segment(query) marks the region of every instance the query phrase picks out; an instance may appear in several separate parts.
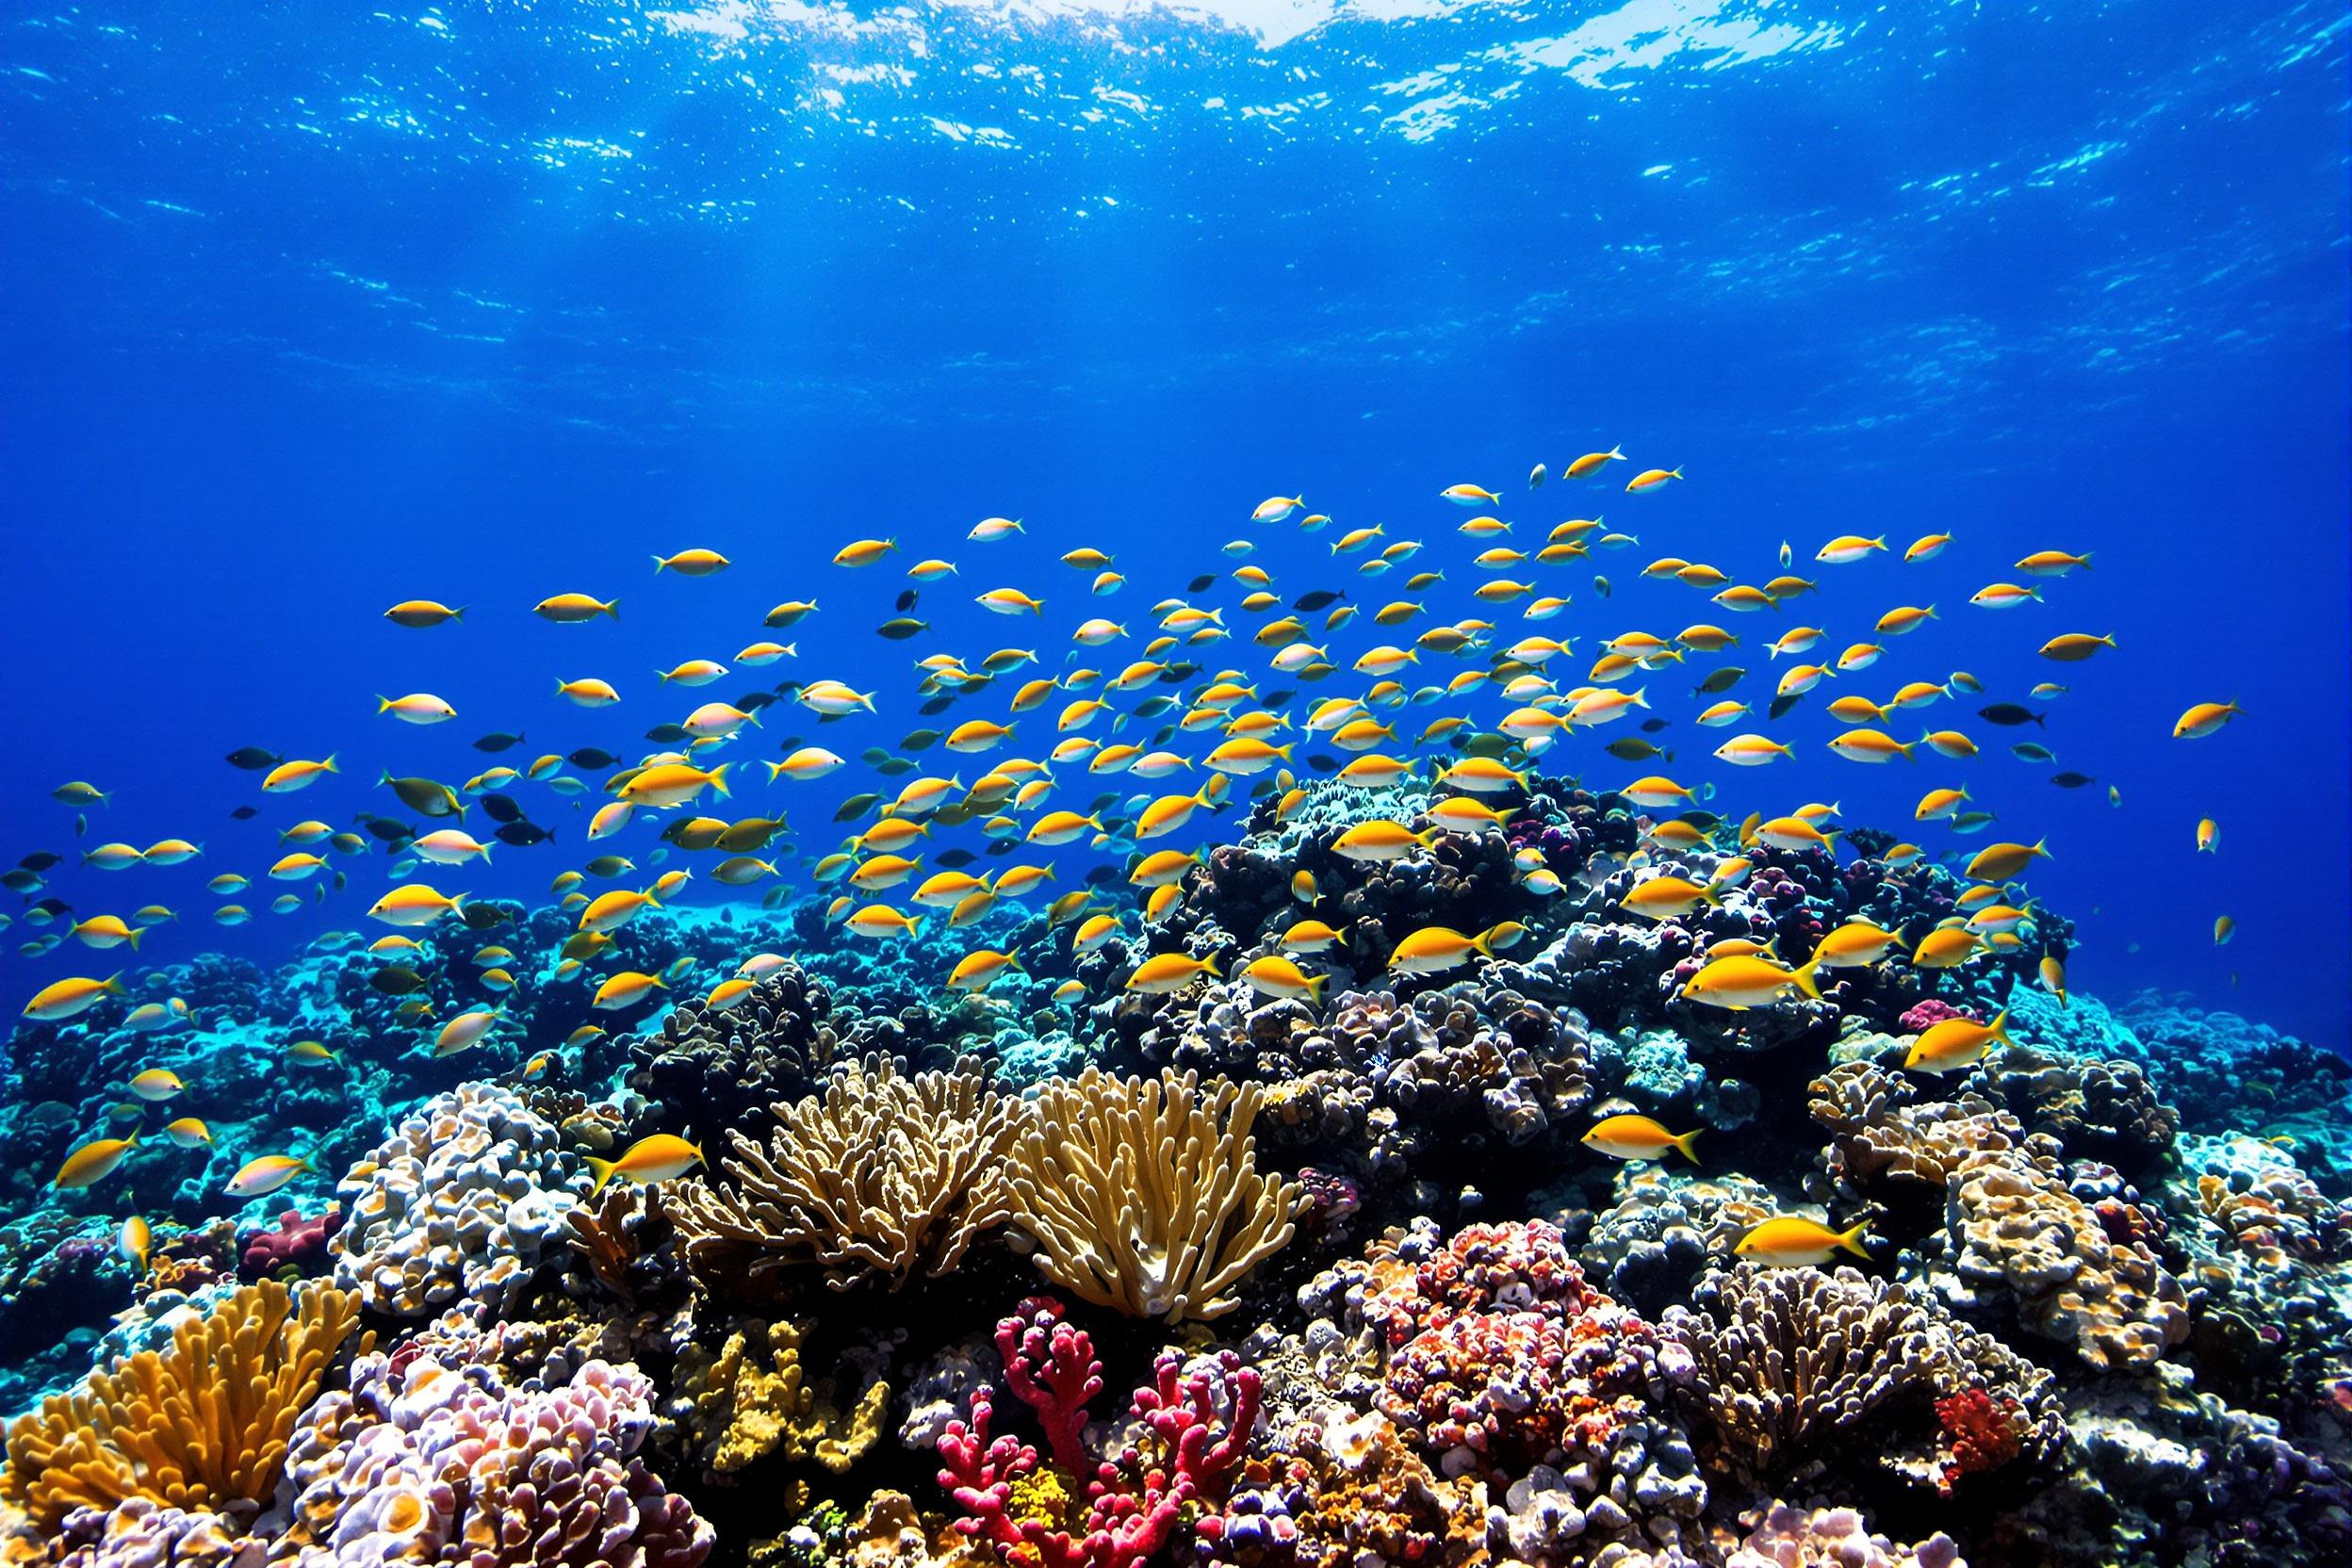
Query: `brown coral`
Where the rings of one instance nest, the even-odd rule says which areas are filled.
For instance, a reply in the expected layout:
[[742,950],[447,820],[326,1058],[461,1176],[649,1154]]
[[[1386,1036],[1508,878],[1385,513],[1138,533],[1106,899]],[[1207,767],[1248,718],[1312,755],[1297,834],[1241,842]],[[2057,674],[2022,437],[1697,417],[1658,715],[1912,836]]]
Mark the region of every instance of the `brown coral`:
[[1852,1441],[1856,1428],[1897,1396],[1929,1388],[1939,1346],[1935,1320],[1899,1283],[1869,1281],[1854,1268],[1773,1270],[1743,1264],[1703,1280],[1693,1294],[1695,1309],[1671,1308],[1664,1331],[1688,1352],[1696,1369],[1692,1401],[1711,1425],[1725,1458],[1750,1477],[1780,1474],[1838,1441]]
[[1857,1189],[1875,1180],[1917,1183],[1939,1188],[1963,1158],[1979,1151],[2003,1151],[2022,1147],[2028,1135],[2020,1121],[1981,1096],[1966,1093],[1955,1102],[1916,1102],[1917,1088],[1910,1081],[1865,1061],[1843,1063],[1809,1084],[1811,1119],[1836,1135],[1830,1157],[1830,1175]]
[[1195,1074],[1120,1079],[1090,1068],[1075,1079],[1044,1084],[1012,1147],[1014,1222],[1037,1243],[1036,1264],[1042,1274],[1088,1301],[1140,1317],[1215,1318],[1238,1305],[1232,1289],[1255,1265],[1289,1242],[1304,1189],[1257,1170],[1250,1127],[1262,1100],[1259,1086],[1223,1082],[1204,1087]]
[[1017,1102],[988,1091],[976,1072],[901,1074],[890,1058],[874,1056],[836,1070],[824,1094],[773,1108],[779,1123],[766,1149],[738,1132],[730,1135],[734,1155],[720,1162],[729,1187],[691,1181],[678,1190],[675,1217],[691,1258],[700,1265],[744,1257],[752,1279],[792,1266],[812,1266],[837,1291],[874,1278],[896,1289],[912,1277],[951,1273],[975,1239],[1004,1221],[1012,1211],[1001,1166]]
[[699,1433],[701,1458],[712,1475],[730,1475],[773,1453],[793,1462],[813,1461],[834,1474],[844,1471],[878,1441],[890,1393],[888,1383],[873,1381],[844,1410],[834,1404],[832,1379],[808,1380],[802,1359],[803,1331],[796,1323],[743,1320],[716,1355],[691,1346],[678,1361],[678,1388],[694,1412],[691,1424]]
[[275,1487],[297,1417],[317,1392],[325,1369],[357,1319],[357,1295],[320,1285],[294,1294],[277,1281],[264,1281],[228,1295],[208,1315],[180,1324],[168,1349],[140,1351],[114,1368],[92,1373],[81,1388],[49,1397],[9,1428],[0,1494],[51,1529],[79,1506],[106,1510],[134,1496],[193,1511],[238,1501],[264,1503]]

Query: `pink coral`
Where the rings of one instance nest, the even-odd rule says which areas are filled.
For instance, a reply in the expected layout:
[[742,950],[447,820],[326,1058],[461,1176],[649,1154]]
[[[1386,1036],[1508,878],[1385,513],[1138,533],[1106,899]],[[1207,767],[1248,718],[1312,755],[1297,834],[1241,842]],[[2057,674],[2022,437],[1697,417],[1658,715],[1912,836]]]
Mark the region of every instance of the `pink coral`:
[[1955,1019],[1971,1018],[1970,1014],[1940,999],[1932,997],[1921,1001],[1902,1014],[1899,1021],[1903,1032],[1914,1034],[1920,1033],[1936,1023]]
[[[1134,1394],[1131,1409],[1150,1438],[1089,1467],[1083,1441],[1086,1402],[1103,1386],[1089,1335],[1062,1319],[1058,1302],[1033,1298],[999,1324],[996,1338],[1011,1390],[1037,1413],[1055,1462],[1049,1472],[1036,1446],[1008,1434],[990,1435],[993,1401],[986,1388],[973,1396],[971,1422],[951,1422],[939,1440],[939,1479],[967,1512],[956,1528],[995,1545],[1009,1560],[1043,1568],[1135,1568],[1166,1545],[1186,1512],[1220,1506],[1239,1465],[1261,1404],[1261,1380],[1228,1351],[1203,1368],[1187,1372],[1181,1355],[1164,1351],[1154,1362],[1152,1383]],[[1213,1511],[1194,1525],[1196,1532],[1214,1537],[1221,1521]],[[1090,1469],[1080,1497],[1070,1489]]]
[[328,1243],[342,1223],[342,1213],[338,1205],[331,1205],[315,1217],[303,1218],[297,1210],[287,1210],[279,1217],[275,1230],[259,1231],[244,1240],[240,1248],[240,1276],[250,1281],[270,1276],[290,1265],[305,1275],[320,1271],[318,1266],[325,1262]]

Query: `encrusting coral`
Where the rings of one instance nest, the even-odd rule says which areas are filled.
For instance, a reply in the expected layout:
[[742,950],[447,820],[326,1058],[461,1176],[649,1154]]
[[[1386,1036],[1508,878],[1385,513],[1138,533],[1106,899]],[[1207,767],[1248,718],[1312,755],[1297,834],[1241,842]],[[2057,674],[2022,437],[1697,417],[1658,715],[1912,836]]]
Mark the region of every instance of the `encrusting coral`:
[[1197,1074],[1164,1072],[1155,1079],[1118,1078],[1091,1067],[1076,1078],[1042,1085],[1013,1144],[1010,1178],[1015,1223],[1036,1241],[1037,1270],[1086,1300],[1138,1317],[1215,1318],[1239,1304],[1232,1289],[1251,1268],[1289,1242],[1304,1188],[1257,1170],[1250,1127],[1262,1101],[1259,1086],[1221,1081],[1203,1086]]
[[690,1409],[689,1425],[701,1435],[698,1450],[707,1470],[721,1476],[736,1473],[772,1453],[795,1462],[810,1460],[837,1474],[847,1469],[881,1437],[891,1391],[887,1382],[874,1381],[843,1411],[833,1402],[831,1379],[808,1380],[802,1358],[803,1329],[792,1322],[746,1319],[730,1334],[717,1355],[691,1346],[678,1359],[678,1402]]
[[753,1280],[794,1266],[813,1267],[837,1291],[874,1278],[895,1289],[916,1276],[938,1277],[952,1272],[976,1238],[1004,1223],[1012,1211],[1001,1163],[1018,1102],[987,1090],[976,1072],[901,1074],[890,1058],[877,1055],[836,1070],[823,1095],[772,1107],[777,1125],[766,1149],[739,1132],[729,1135],[734,1155],[721,1161],[727,1186],[696,1180],[680,1187],[674,1212],[690,1255],[699,1260],[736,1256]]
[[273,1280],[236,1289],[207,1314],[178,1324],[168,1350],[141,1350],[113,1369],[93,1371],[81,1388],[50,1397],[9,1428],[0,1495],[51,1529],[77,1508],[110,1509],[135,1497],[190,1511],[268,1500],[276,1485],[298,1417],[317,1392],[330,1363],[357,1320],[355,1295],[318,1284],[296,1293]]

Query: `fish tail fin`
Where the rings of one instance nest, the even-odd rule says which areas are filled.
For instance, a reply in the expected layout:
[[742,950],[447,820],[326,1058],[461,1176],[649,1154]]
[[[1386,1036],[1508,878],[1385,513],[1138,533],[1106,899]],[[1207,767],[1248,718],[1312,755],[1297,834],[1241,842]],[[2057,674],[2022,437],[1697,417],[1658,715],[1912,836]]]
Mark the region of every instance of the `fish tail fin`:
[[133,949],[136,954],[139,950],[139,939],[144,934],[143,929],[132,928],[127,938],[128,943]]
[[121,982],[124,972],[117,972],[109,977],[99,987],[101,991],[119,995],[124,994]]
[[655,571],[657,576],[667,567],[667,559],[656,553],[653,558]]
[[[339,773],[336,754],[331,753],[321,765],[322,771],[329,773]],[[385,776],[387,780],[390,776],[387,771]]]
[[1990,1036],[2013,1046],[2017,1043],[2007,1031],[2009,1013],[2008,1009],[2004,1008],[1996,1015],[1988,1028]]
[[2047,841],[2046,837],[2037,841],[2033,847],[2033,852],[2035,857],[2047,859],[2054,858],[2047,848]]
[[1328,973],[1312,976],[1308,979],[1306,988],[1312,1001],[1319,1006],[1323,1001],[1323,988],[1331,977]]
[[592,1199],[600,1193],[614,1173],[615,1168],[614,1163],[593,1156],[584,1156],[594,1178],[590,1195]]
[[1217,956],[1213,955],[1202,962],[1202,972],[1215,978],[1223,979],[1224,977],[1217,968]]
[[1670,1146],[1683,1154],[1690,1163],[1697,1164],[1699,1159],[1692,1147],[1696,1138],[1707,1129],[1699,1128],[1669,1140]]
[[707,778],[712,788],[720,796],[732,798],[725,776],[732,766],[732,762],[725,762],[710,771]]
[[1838,1247],[1867,1261],[1871,1261],[1871,1255],[1862,1244],[1869,1232],[1870,1222],[1866,1219],[1836,1234]]
[[1818,954],[1805,964],[1790,972],[1791,977],[1805,996],[1814,1001],[1822,1000],[1816,979]]
[[393,705],[392,700],[378,694],[380,714],[390,710]]
[[1681,466],[1677,466],[1670,471],[1671,477],[1677,479],[1682,479],[1686,477],[1684,470]]
[[614,600],[603,602],[599,607],[601,612],[617,621],[618,617],[618,596]]
[[1608,455],[1610,460],[1623,461],[1625,457],[1621,446],[1612,446]]

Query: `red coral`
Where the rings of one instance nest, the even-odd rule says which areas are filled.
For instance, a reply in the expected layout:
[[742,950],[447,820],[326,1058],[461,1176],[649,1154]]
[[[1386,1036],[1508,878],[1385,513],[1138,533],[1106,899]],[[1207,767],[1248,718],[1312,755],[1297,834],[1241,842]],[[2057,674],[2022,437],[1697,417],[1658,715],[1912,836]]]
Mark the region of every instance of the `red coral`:
[[1948,1494],[1963,1476],[1993,1470],[2016,1458],[2021,1450],[2021,1407],[2016,1398],[2003,1395],[1998,1401],[1983,1387],[1973,1387],[1937,1401],[1935,1406],[1949,1454],[1942,1466],[1941,1488]]
[[[937,1443],[943,1465],[939,1478],[969,1516],[956,1522],[959,1532],[989,1541],[1008,1561],[1029,1568],[1135,1568],[1165,1545],[1188,1508],[1217,1509],[1224,1499],[1261,1407],[1261,1379],[1230,1351],[1219,1355],[1217,1368],[1185,1375],[1181,1355],[1166,1350],[1154,1362],[1152,1383],[1133,1395],[1132,1413],[1152,1436],[1109,1460],[1089,1465],[1083,1441],[1086,1403],[1103,1385],[1088,1334],[1062,1320],[1059,1303],[1033,1298],[999,1325],[996,1336],[1010,1390],[1037,1413],[1059,1472],[1073,1481],[1091,1470],[1084,1490],[1084,1513],[1074,1533],[1049,1517],[1015,1515],[1016,1484],[1035,1477],[1043,1462],[1036,1446],[1008,1434],[989,1435],[993,1400],[986,1388],[974,1395],[971,1423],[951,1422]],[[1194,1527],[1212,1537],[1220,1524],[1213,1512]]]

